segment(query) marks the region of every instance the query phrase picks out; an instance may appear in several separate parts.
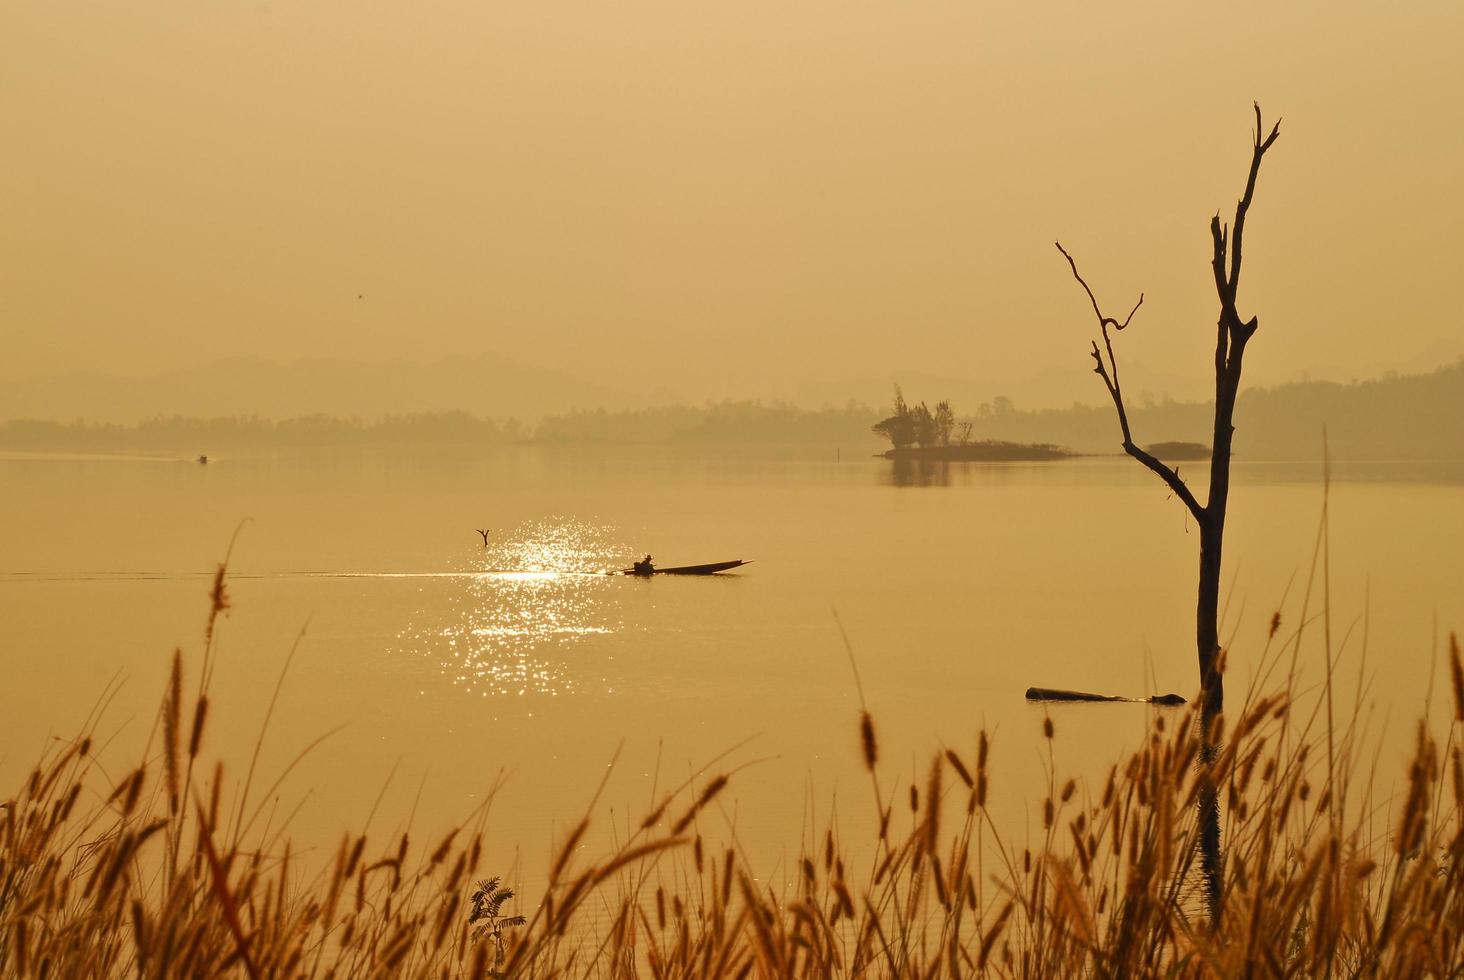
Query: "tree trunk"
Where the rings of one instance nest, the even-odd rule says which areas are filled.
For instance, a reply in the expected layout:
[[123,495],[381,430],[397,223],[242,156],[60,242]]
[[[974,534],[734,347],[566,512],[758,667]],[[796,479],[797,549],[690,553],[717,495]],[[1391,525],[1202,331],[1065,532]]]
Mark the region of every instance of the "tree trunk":
[[1243,234],[1263,155],[1279,136],[1279,121],[1266,136],[1258,103],[1253,151],[1246,187],[1236,209],[1233,228],[1222,224],[1218,212],[1210,221],[1213,250],[1211,265],[1220,306],[1214,359],[1215,407],[1208,502],[1202,506],[1175,470],[1137,445],[1132,437],[1109,328],[1125,330],[1144,301],[1143,293],[1124,321],[1105,315],[1072,256],[1057,242],[1057,246],[1090,301],[1104,347],[1093,341],[1090,350],[1097,372],[1114,402],[1126,452],[1160,477],[1194,517],[1200,529],[1200,554],[1196,612],[1196,645],[1201,684],[1199,783],[1197,796],[1201,865],[1212,926],[1217,931],[1221,920],[1223,871],[1218,796],[1213,769],[1219,754],[1218,722],[1224,707],[1222,656],[1218,630],[1222,551],[1228,501],[1234,413],[1246,344],[1259,327],[1256,317],[1242,321],[1236,306],[1241,267]]
[[1219,929],[1222,909],[1223,862],[1218,794],[1211,767],[1219,754],[1218,721],[1224,710],[1222,655],[1219,633],[1219,607],[1224,533],[1227,514],[1231,457],[1234,431],[1233,416],[1246,344],[1253,327],[1242,324],[1231,306],[1224,307],[1219,321],[1216,354],[1216,391],[1209,493],[1200,523],[1200,553],[1196,615],[1197,656],[1201,681],[1201,773],[1197,801],[1202,875],[1213,929]]
[[1197,656],[1201,685],[1201,702],[1206,748],[1210,748],[1212,724],[1223,710],[1223,680],[1219,670],[1218,611],[1223,535],[1223,513],[1218,520],[1208,517],[1201,525],[1196,617]]
[[1224,523],[1223,508],[1217,518],[1208,514],[1200,529],[1200,559],[1196,624],[1197,650],[1201,684],[1201,749],[1199,763],[1199,785],[1196,803],[1198,812],[1201,871],[1207,906],[1213,928],[1218,929],[1221,920],[1223,867],[1219,800],[1212,767],[1219,749],[1215,724],[1223,710],[1223,676],[1220,669],[1220,648],[1218,634],[1218,608]]

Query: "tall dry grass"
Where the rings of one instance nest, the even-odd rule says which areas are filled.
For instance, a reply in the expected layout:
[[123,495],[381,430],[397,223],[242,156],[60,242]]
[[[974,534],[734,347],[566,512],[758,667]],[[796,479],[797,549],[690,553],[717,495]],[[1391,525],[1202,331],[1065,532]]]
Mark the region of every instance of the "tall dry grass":
[[[1019,846],[989,817],[991,737],[979,732],[976,753],[935,752],[923,779],[896,787],[882,774],[876,720],[865,710],[850,738],[868,770],[874,804],[873,841],[847,842],[833,824],[800,857],[792,879],[776,889],[760,881],[739,851],[713,843],[708,809],[728,787],[727,776],[705,774],[666,795],[621,843],[592,861],[581,856],[591,817],[583,818],[554,850],[544,894],[513,899],[485,867],[482,811],[439,839],[343,837],[322,869],[302,870],[294,843],[260,824],[252,760],[237,794],[226,791],[224,765],[204,763],[215,623],[229,605],[223,567],[215,580],[204,655],[194,678],[176,653],[153,736],[135,767],[111,777],[96,760],[96,714],[79,737],[48,754],[0,808],[0,977],[849,977],[1456,977],[1464,973],[1464,760],[1464,667],[1456,640],[1449,649],[1455,715],[1441,738],[1419,724],[1400,799],[1379,800],[1356,725],[1323,711],[1331,697],[1251,692],[1227,721],[1210,775],[1221,789],[1225,818],[1224,910],[1215,929],[1204,911],[1195,844],[1201,742],[1192,710],[1157,711],[1143,744],[1095,780],[1050,778],[1031,846]],[[1032,737],[1060,740],[1060,715]]]

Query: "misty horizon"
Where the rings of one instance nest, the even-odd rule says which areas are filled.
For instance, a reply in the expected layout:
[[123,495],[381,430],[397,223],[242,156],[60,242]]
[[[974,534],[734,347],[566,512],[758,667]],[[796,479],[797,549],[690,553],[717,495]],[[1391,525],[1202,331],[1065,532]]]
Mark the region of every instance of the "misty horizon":
[[[695,405],[675,403],[633,407],[576,408],[535,418],[481,415],[457,409],[346,415],[312,412],[276,418],[252,413],[192,416],[162,413],[131,424],[30,419],[0,420],[0,449],[73,451],[130,449],[193,452],[237,448],[361,446],[383,448],[486,447],[507,445],[708,447],[719,450],[785,447],[816,456],[886,450],[890,407],[849,400],[842,405],[807,408],[781,401],[724,399]],[[1320,460],[1325,431],[1334,458],[1358,460],[1464,460],[1464,363],[1463,359],[1420,375],[1389,372],[1380,377],[1344,382],[1313,380],[1244,388],[1237,404],[1238,456],[1251,460]],[[946,447],[988,444],[987,457],[1042,458],[1047,448],[1078,455],[1112,455],[1120,436],[1109,406],[1075,403],[1058,409],[1022,406],[1003,396],[973,403],[951,398],[950,388],[909,388],[909,404],[926,413],[933,404],[950,420],[943,429],[926,432],[921,451],[943,453]],[[1203,456],[1209,439],[1213,401],[1155,398],[1142,392],[1129,403],[1129,415],[1143,444],[1185,443]]]
[[[290,361],[259,357],[226,357],[179,370],[145,373],[71,372],[10,381],[0,388],[0,421],[24,418],[128,424],[160,416],[285,418],[315,414],[373,417],[409,413],[462,411],[532,423],[547,416],[578,410],[619,410],[746,401],[786,404],[809,410],[857,405],[879,408],[895,385],[974,406],[1004,397],[1024,410],[1064,409],[1074,405],[1101,406],[1103,391],[1089,383],[1091,373],[1076,355],[1022,377],[996,379],[897,369],[861,377],[833,378],[782,385],[764,379],[740,386],[729,380],[717,389],[693,393],[667,384],[643,389],[601,382],[489,354],[470,356],[374,361],[345,358],[303,358]],[[1346,383],[1399,375],[1421,374],[1456,363],[1464,354],[1464,344],[1436,343],[1423,351],[1360,374],[1322,365],[1280,378],[1248,378],[1247,389],[1317,381]],[[1139,357],[1126,367],[1126,378],[1136,398],[1146,401],[1196,402],[1210,397],[1212,382],[1200,375],[1157,374]]]

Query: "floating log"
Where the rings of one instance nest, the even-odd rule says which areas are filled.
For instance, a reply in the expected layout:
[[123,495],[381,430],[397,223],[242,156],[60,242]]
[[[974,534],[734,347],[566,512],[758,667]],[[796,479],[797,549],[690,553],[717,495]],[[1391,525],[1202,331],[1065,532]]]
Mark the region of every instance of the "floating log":
[[1187,700],[1176,694],[1155,695],[1145,698],[1132,698],[1066,690],[1035,687],[1028,687],[1025,696],[1028,701],[1146,703],[1159,705],[1176,706],[1185,704]]

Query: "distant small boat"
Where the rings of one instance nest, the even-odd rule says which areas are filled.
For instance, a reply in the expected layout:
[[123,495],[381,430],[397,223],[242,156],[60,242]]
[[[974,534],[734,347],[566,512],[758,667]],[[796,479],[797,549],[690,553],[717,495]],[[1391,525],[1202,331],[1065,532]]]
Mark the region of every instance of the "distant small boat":
[[210,461],[207,455],[199,455],[196,461],[200,464],[206,464]]
[[654,574],[701,575],[707,575],[731,569],[750,563],[751,560],[734,560],[728,561],[695,565],[671,567],[652,567],[649,571],[642,568],[633,568],[620,570],[617,574],[632,575],[642,577],[649,577]]

